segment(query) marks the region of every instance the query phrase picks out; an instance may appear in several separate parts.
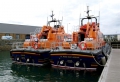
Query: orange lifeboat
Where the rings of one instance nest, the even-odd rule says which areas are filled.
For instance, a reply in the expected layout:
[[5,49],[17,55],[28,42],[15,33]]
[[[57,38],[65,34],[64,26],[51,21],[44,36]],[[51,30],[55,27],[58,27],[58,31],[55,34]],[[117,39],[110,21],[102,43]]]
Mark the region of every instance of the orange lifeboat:
[[58,42],[63,42],[64,40],[64,36],[66,36],[67,35],[64,30],[64,28],[61,22],[61,20],[59,20],[53,19],[53,11],[51,16],[52,18],[52,20],[48,21],[47,20],[47,25],[43,26],[39,28],[35,29],[35,31],[30,33],[30,39],[26,40],[25,41],[22,46],[22,48],[17,48],[13,49],[10,51],[11,57],[13,60],[14,61],[18,63],[20,63],[20,62],[24,64],[41,65],[41,66],[48,65],[50,66],[51,65],[50,61],[51,63],[50,59],[51,61],[50,56],[50,49],[56,49],[59,45],[63,45],[62,44],[58,44]]
[[[51,56],[52,59],[54,63],[52,65],[53,67],[57,67],[67,69],[69,68],[74,69],[80,70],[78,69],[87,70],[87,69],[89,70],[91,69],[92,70],[96,69],[101,66],[104,66],[108,58],[108,54],[109,55],[111,50],[111,46],[107,43],[104,41],[103,34],[100,30],[99,24],[97,20],[97,17],[91,16],[89,16],[89,10],[87,7],[87,17],[81,19],[81,27],[80,25],[79,31],[75,32],[72,33],[72,40],[70,42],[64,41],[63,44],[62,49],[56,50],[50,52]],[[88,22],[85,24],[82,23],[84,22],[82,21],[87,20]],[[91,22],[89,22],[90,19]],[[67,48],[66,46],[67,44]]]
[[[47,22],[47,25],[43,26],[40,31],[36,31],[37,30],[37,28],[34,33],[31,33],[30,37],[31,37],[29,41],[25,41],[24,44],[24,48],[29,47],[27,46],[32,46],[32,48],[37,49],[49,49],[58,47],[58,43],[56,42],[63,42],[64,40],[64,36],[66,36],[67,35],[64,30],[64,26],[62,25],[61,20],[57,20],[53,18],[54,14],[53,16],[53,11],[51,16],[52,18],[52,20]],[[35,41],[36,39],[36,37],[38,41],[37,42]],[[51,26],[52,25],[54,26]]]

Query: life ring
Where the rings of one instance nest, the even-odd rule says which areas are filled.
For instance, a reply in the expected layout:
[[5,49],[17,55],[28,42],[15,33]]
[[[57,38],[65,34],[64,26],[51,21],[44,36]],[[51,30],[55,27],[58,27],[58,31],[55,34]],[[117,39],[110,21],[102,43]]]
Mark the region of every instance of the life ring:
[[78,45],[78,47],[82,50],[86,50],[87,46],[85,42],[80,42]]

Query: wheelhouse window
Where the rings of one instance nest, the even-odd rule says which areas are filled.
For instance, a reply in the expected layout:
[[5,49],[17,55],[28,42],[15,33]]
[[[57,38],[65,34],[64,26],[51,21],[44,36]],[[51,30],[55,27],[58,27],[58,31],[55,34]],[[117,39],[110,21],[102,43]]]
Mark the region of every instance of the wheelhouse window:
[[61,36],[58,35],[57,38],[59,41],[61,38]]
[[16,39],[20,39],[20,34],[16,34]]
[[25,37],[25,39],[30,39],[30,35],[28,33]]
[[65,39],[68,37],[65,35],[64,38]]
[[102,33],[98,33],[98,37],[100,38],[104,38],[104,35]]

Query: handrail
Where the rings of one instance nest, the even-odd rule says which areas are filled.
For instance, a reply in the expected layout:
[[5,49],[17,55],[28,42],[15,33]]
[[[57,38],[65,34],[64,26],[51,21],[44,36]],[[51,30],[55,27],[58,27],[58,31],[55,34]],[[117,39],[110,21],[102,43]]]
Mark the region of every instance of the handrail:
[[120,44],[111,44],[112,48],[116,48],[119,49],[120,48]]

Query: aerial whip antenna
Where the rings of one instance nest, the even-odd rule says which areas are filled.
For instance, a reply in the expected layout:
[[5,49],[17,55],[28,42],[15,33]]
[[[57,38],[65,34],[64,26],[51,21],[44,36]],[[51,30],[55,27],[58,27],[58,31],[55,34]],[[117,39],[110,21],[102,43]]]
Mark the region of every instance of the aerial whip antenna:
[[89,18],[89,6],[87,6],[87,12],[86,12]]
[[100,27],[100,10],[99,12],[99,20],[98,21]]
[[79,21],[79,27],[80,25],[81,14],[80,12]]
[[50,15],[53,21],[53,15],[54,17],[53,10],[51,15]]
[[47,24],[48,22],[48,16],[47,18]]
[[62,26],[63,17],[62,15],[62,19],[61,24]]

